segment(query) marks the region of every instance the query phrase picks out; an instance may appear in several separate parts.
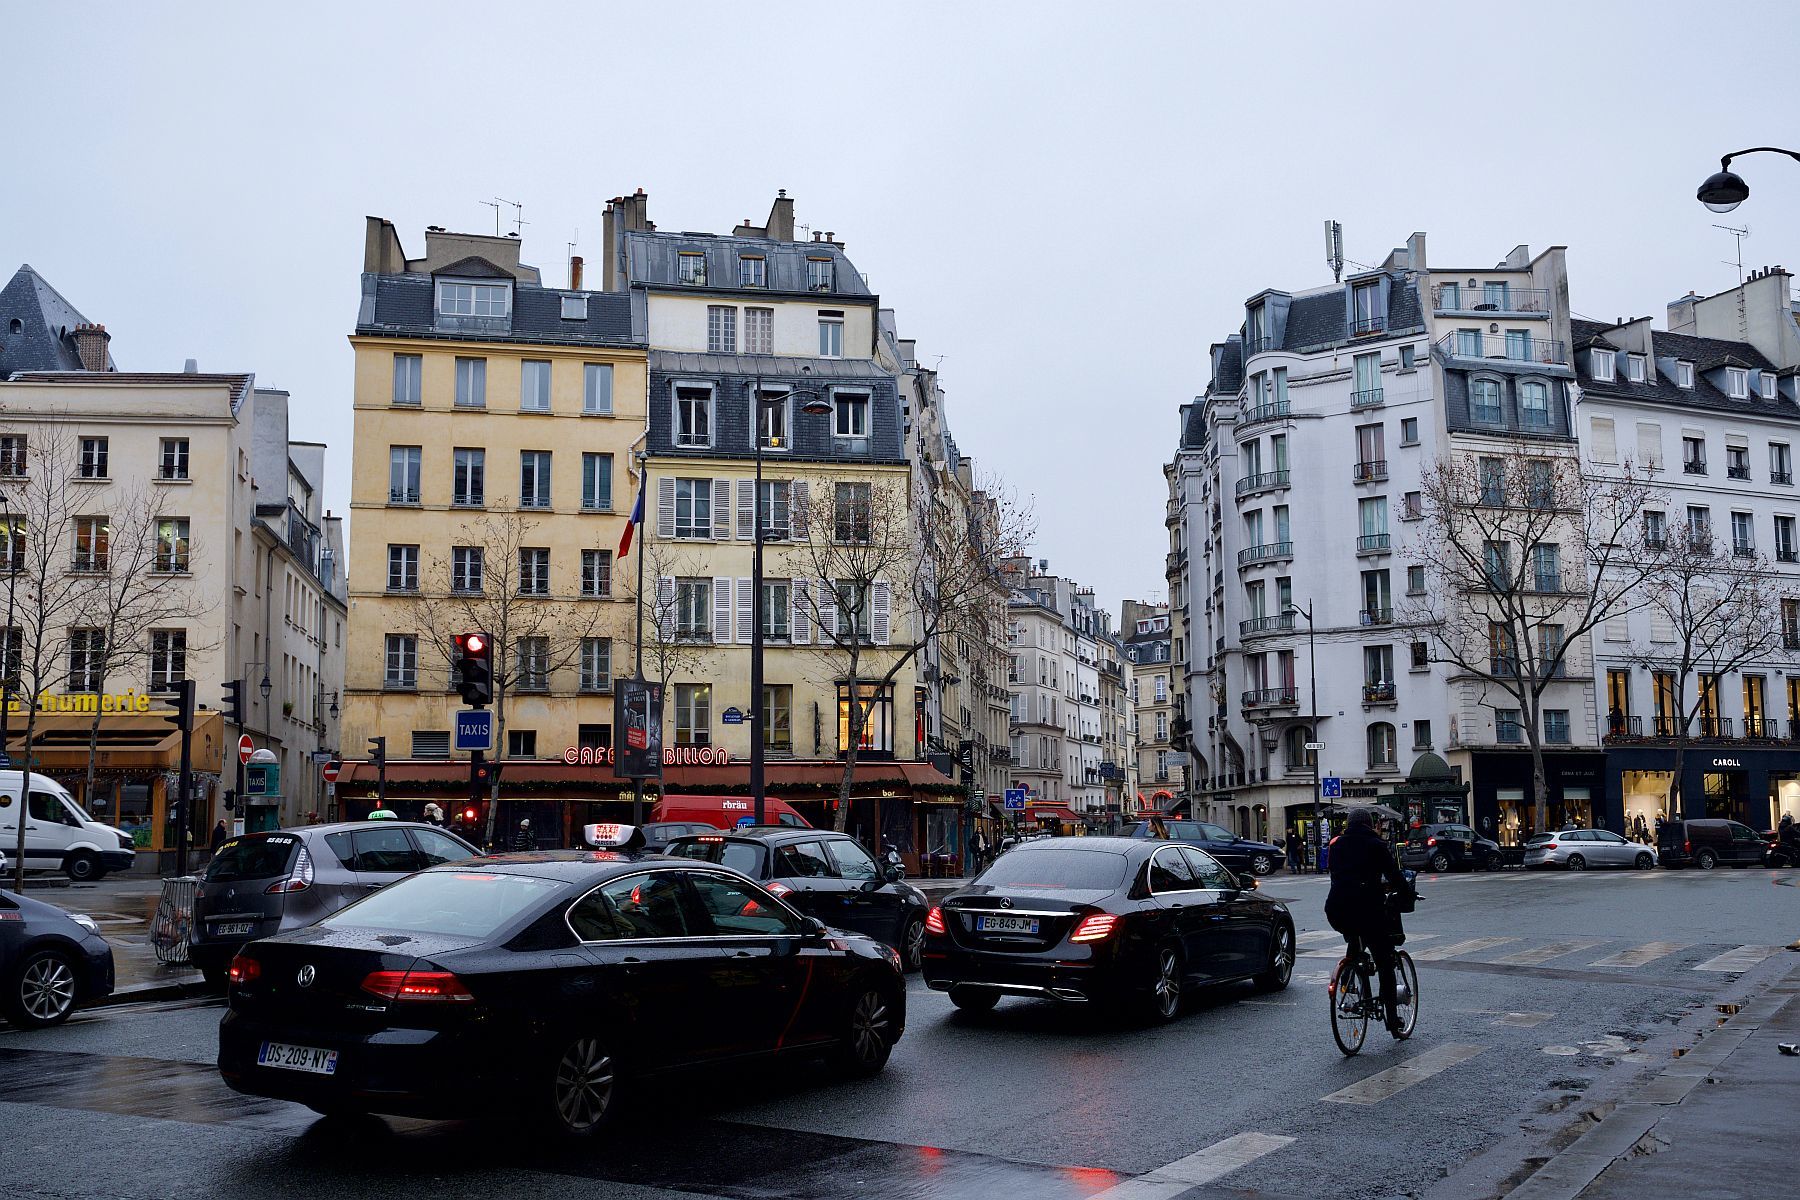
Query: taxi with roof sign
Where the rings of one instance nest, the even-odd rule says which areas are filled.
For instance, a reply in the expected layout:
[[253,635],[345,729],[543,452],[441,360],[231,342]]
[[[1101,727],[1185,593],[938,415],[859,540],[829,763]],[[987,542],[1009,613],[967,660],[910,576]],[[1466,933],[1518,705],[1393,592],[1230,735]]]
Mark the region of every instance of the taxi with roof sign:
[[542,1127],[571,1137],[598,1134],[629,1104],[634,1084],[649,1075],[753,1056],[824,1056],[852,1077],[878,1074],[905,1028],[905,991],[897,952],[870,938],[830,930],[735,870],[719,864],[645,854],[639,828],[603,823],[584,827],[587,850],[511,854],[424,870],[330,915],[317,925],[248,944],[231,963],[228,1009],[220,1028],[219,1070],[237,1092],[300,1102],[323,1114],[375,1113],[447,1119],[526,1114]]

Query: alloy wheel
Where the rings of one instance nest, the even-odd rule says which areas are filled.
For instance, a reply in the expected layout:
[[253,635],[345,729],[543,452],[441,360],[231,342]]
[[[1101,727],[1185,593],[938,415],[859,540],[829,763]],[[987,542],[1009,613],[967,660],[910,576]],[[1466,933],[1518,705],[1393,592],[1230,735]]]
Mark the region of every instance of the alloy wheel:
[[1285,926],[1277,926],[1272,968],[1272,974],[1279,985],[1285,986],[1291,976],[1295,961],[1295,951],[1292,933]]
[[850,1017],[849,1040],[854,1058],[861,1063],[877,1062],[887,1050],[891,1023],[888,1005],[879,992],[871,988],[861,994],[852,1009]]
[[591,1132],[605,1120],[610,1111],[614,1092],[615,1076],[614,1062],[595,1038],[581,1038],[572,1043],[565,1051],[557,1067],[554,1086],[557,1111],[565,1127],[572,1133],[583,1134]]
[[65,960],[55,954],[45,954],[27,965],[20,982],[20,1003],[28,1018],[35,1022],[50,1023],[61,1020],[72,1010],[75,996],[75,979],[73,970]]
[[1274,869],[1274,863],[1272,858],[1265,854],[1259,854],[1252,858],[1249,865],[1250,874],[1257,876],[1264,876],[1270,874]]
[[1647,852],[1638,854],[1636,861],[1636,865],[1639,870],[1653,870],[1656,864],[1654,857]]
[[1570,856],[1567,862],[1567,869],[1571,871],[1584,871],[1587,866],[1584,856],[1579,854],[1575,854]]
[[903,937],[902,956],[905,967],[908,971],[917,971],[922,968],[923,952],[926,934],[923,921],[915,919],[908,924]]
[[1153,989],[1157,1015],[1166,1020],[1175,1016],[1179,1008],[1181,996],[1181,979],[1179,959],[1173,949],[1163,949],[1158,958],[1158,974]]
[[1429,866],[1434,872],[1441,873],[1448,871],[1450,864],[1448,857],[1440,851],[1432,857],[1429,862]]

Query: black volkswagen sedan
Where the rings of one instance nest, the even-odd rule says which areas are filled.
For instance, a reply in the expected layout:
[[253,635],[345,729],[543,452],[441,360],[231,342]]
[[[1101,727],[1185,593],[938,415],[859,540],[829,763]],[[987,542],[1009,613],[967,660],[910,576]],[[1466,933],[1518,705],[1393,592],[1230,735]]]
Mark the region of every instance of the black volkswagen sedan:
[[518,854],[424,870],[304,928],[251,943],[233,960],[227,1013],[220,1026],[219,1068],[228,1085],[241,1092],[296,1101],[323,1113],[378,1113],[449,1119],[518,1114],[544,1130],[587,1136],[610,1122],[634,1080],[653,1073],[724,1059],[792,1053],[830,1056],[849,1075],[880,1072],[904,1027],[904,987],[896,953],[869,939],[827,930],[736,872],[712,864],[636,854],[642,836],[626,829],[626,849]]
[[1257,894],[1255,878],[1235,875],[1205,852],[1183,844],[1137,838],[1057,837],[1020,844],[928,914],[923,974],[928,987],[946,991],[958,1009],[990,1010],[1003,994],[1110,1005],[1158,1022],[1175,1018],[1188,988],[1249,979],[1269,991],[1287,987],[1295,959],[1294,925],[1285,905]]
[[855,838],[843,833],[785,826],[762,826],[676,838],[667,848],[670,855],[720,863],[745,873],[804,914],[833,927],[864,933],[900,951],[905,970],[919,970],[929,901],[920,890],[904,881],[899,867],[880,867]]

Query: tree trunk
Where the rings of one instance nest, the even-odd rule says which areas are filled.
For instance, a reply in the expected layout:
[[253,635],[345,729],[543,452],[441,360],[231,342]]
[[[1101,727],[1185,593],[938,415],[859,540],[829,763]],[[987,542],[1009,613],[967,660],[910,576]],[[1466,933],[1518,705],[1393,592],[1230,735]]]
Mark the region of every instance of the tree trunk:
[[1672,775],[1668,789],[1666,806],[1667,820],[1682,819],[1682,784],[1686,744],[1685,729],[1676,741]]
[[[865,717],[854,680],[850,685],[848,743],[844,748],[844,769],[839,785],[837,810],[834,816],[833,827],[836,832],[846,832],[850,809],[850,801]],[[877,842],[873,849],[879,857],[879,829],[876,830]]]
[[1535,832],[1546,832],[1548,824],[1547,809],[1547,780],[1542,747],[1535,730],[1535,718],[1532,717],[1533,727],[1528,740],[1532,758],[1532,778],[1534,797]]
[[501,759],[505,744],[505,709],[506,692],[503,673],[496,673],[494,683],[494,714],[495,736],[493,748],[489,755],[489,800],[484,848],[500,849],[494,843],[499,795],[499,772],[495,766]]
[[25,891],[25,837],[29,805],[30,783],[33,761],[31,751],[37,717],[36,693],[30,697],[31,707],[26,726],[20,792],[18,800],[19,804],[14,875],[14,890],[21,895]]

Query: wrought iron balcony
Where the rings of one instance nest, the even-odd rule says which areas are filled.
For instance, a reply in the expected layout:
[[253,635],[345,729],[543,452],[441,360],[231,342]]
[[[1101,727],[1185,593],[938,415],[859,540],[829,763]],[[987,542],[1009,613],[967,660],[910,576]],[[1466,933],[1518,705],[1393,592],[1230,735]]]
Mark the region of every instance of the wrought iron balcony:
[[1385,331],[1386,325],[1385,316],[1376,315],[1355,318],[1353,322],[1353,336],[1364,336]]
[[1770,479],[1771,484],[1782,485],[1791,485],[1793,481],[1792,472],[1789,470],[1771,470]]
[[421,503],[420,492],[418,488],[395,487],[390,486],[388,503],[415,505]]
[[1379,681],[1371,683],[1365,683],[1363,690],[1363,700],[1364,704],[1394,702],[1397,697],[1397,691],[1396,684],[1391,681]]
[[1271,351],[1279,348],[1278,340],[1271,336],[1264,336],[1253,338],[1247,338],[1245,342],[1244,355],[1246,360],[1255,355]]
[[1751,476],[1750,468],[1746,465],[1728,465],[1727,470],[1727,475],[1729,479],[1744,480],[1749,480]]
[[1291,414],[1291,403],[1286,399],[1267,402],[1258,406],[1241,410],[1236,424],[1239,429],[1262,422],[1287,419]]
[[1547,365],[1568,365],[1567,344],[1559,340],[1538,338],[1516,338],[1466,331],[1454,331],[1439,339],[1434,345],[1438,353],[1447,358],[1474,360],[1499,360]]
[[1780,738],[1779,722],[1771,718],[1759,716],[1745,716],[1744,738],[1776,740]]
[[1388,478],[1388,467],[1386,459],[1378,459],[1353,463],[1353,480],[1358,483],[1384,481]]
[[1776,554],[1777,561],[1789,563],[1800,562],[1800,552],[1791,546],[1784,548],[1778,548]]
[[1502,289],[1471,288],[1456,284],[1439,284],[1432,289],[1433,310],[1441,313],[1474,312],[1485,313],[1548,313],[1550,309],[1550,292],[1544,289],[1518,288],[1508,285]]
[[1747,558],[1751,558],[1755,556],[1755,549],[1752,544],[1744,543],[1734,543],[1732,552],[1735,557]]
[[1360,610],[1359,618],[1362,625],[1367,626],[1392,624],[1393,618],[1393,611],[1391,607],[1373,607]]
[[1242,567],[1294,557],[1292,541],[1283,541],[1249,547],[1238,552],[1238,565]]
[[1705,460],[1689,459],[1683,461],[1683,472],[1688,475],[1703,476],[1708,475],[1708,468]]
[[1264,491],[1290,486],[1290,473],[1287,469],[1277,471],[1265,472],[1240,479],[1235,486],[1236,495],[1242,497]]
[[1389,533],[1379,533],[1375,534],[1365,534],[1358,537],[1357,542],[1357,553],[1364,553],[1385,552],[1391,549],[1391,539]]
[[1240,637],[1250,637],[1292,631],[1294,627],[1294,617],[1292,613],[1285,613],[1273,616],[1263,616],[1240,621]]
[[1249,689],[1242,696],[1242,706],[1245,710],[1298,706],[1298,687]]
[[1376,388],[1353,391],[1351,395],[1351,410],[1365,409],[1382,405],[1384,401],[1384,388]]

